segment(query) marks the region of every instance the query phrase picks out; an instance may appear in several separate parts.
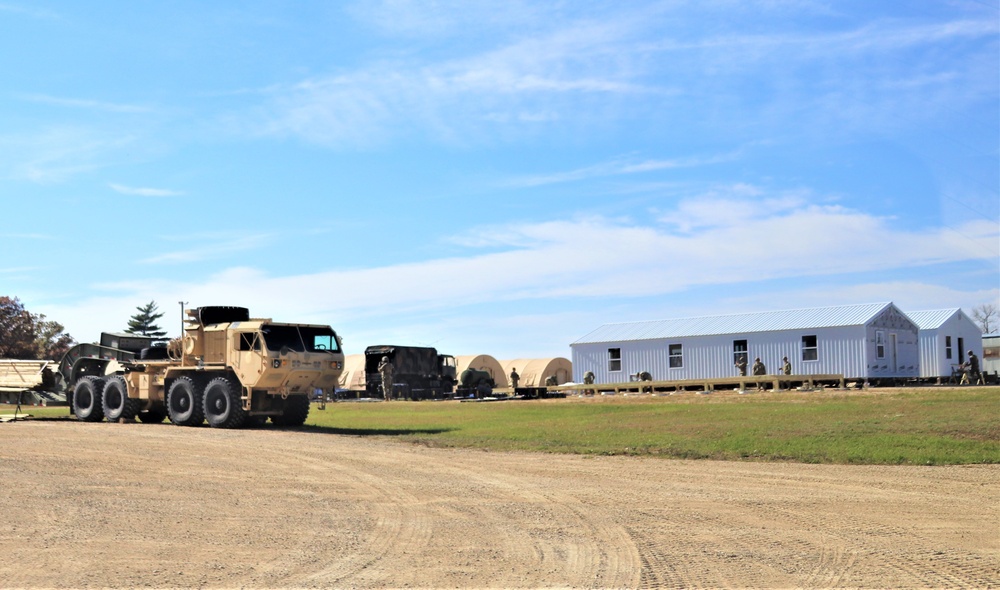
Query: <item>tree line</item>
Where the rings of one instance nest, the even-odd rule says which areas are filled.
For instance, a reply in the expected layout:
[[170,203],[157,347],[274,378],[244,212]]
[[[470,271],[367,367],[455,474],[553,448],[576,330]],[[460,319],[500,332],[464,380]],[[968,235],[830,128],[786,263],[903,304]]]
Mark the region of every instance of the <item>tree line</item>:
[[[65,329],[62,324],[46,318],[45,314],[35,314],[27,310],[17,297],[0,296],[0,358],[31,360],[59,360],[77,342]],[[145,305],[136,307],[137,313],[130,318],[125,332],[159,338],[165,337],[166,333],[155,323],[164,314],[158,311],[154,300]]]

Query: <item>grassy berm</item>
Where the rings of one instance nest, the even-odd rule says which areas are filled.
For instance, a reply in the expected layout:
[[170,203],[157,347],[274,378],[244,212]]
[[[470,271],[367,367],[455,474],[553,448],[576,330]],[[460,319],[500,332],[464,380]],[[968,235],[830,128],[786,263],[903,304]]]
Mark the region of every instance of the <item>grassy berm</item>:
[[[1000,387],[923,388],[852,391],[797,392],[685,394],[668,396],[614,396],[479,403],[440,402],[332,403],[323,411],[315,403],[304,429],[353,436],[382,436],[409,443],[440,447],[601,455],[639,455],[689,459],[784,461],[811,463],[937,465],[1000,463]],[[67,408],[25,408],[36,417],[66,416]]]

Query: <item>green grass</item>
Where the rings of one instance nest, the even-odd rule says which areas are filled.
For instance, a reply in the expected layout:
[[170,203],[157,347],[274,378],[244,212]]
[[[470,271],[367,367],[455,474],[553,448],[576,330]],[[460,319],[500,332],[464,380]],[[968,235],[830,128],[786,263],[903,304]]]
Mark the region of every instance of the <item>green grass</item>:
[[[1000,463],[1000,387],[950,389],[929,388],[881,390],[874,392],[774,393],[739,396],[729,394],[629,397],[483,403],[432,402],[336,403],[321,411],[314,405],[306,425],[307,430],[351,436],[379,436],[427,446],[603,455],[640,455],[693,459],[787,461],[813,463],[930,465]],[[66,415],[66,408],[28,408],[34,416]]]

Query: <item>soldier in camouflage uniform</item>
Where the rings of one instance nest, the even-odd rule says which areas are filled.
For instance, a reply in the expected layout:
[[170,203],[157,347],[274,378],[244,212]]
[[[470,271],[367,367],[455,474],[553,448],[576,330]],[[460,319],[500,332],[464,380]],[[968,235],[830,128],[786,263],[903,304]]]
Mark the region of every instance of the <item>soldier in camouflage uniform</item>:
[[394,368],[387,356],[383,356],[377,370],[381,374],[383,392],[385,401],[391,401],[392,397],[393,379],[393,374]]
[[[766,367],[762,362],[759,357],[756,357],[752,369],[752,374],[755,376],[761,376],[766,375]],[[763,383],[759,381],[757,383],[757,391],[764,391]]]

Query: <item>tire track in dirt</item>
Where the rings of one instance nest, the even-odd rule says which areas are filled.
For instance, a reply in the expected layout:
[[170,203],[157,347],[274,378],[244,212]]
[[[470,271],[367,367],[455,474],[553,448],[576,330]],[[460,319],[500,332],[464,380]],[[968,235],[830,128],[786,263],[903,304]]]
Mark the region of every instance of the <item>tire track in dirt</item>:
[[1000,520],[1000,465],[960,468],[868,467],[678,461],[621,457],[581,457],[423,448],[378,438],[268,428],[236,431],[171,426],[28,422],[0,425],[0,513],[10,515],[0,526],[0,578],[6,586],[119,588],[168,587],[612,587],[616,588],[759,587],[1000,587],[1000,545],[995,526]]

